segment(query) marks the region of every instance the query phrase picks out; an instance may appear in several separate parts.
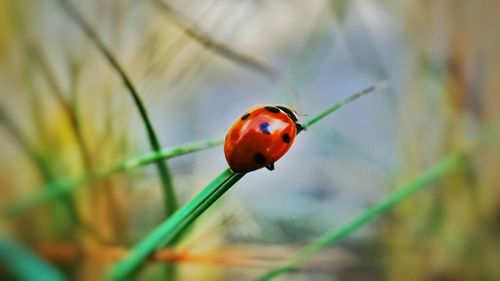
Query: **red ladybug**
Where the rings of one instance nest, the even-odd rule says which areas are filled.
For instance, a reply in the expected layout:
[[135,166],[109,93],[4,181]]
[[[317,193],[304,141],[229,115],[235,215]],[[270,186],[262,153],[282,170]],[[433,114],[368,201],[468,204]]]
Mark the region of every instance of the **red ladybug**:
[[226,159],[231,169],[235,172],[244,173],[256,170],[265,167],[270,170],[274,170],[274,163],[286,153],[294,142],[295,137],[303,128],[298,122],[296,114],[291,110],[283,106],[260,105],[251,108],[233,123],[225,138],[224,151]]

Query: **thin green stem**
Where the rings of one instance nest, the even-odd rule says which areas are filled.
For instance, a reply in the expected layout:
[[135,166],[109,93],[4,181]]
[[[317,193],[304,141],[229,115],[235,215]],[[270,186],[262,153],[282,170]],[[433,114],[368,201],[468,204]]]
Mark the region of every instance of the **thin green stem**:
[[387,86],[387,81],[381,81],[376,84],[370,87],[351,95],[340,102],[333,105],[322,112],[300,124],[305,129],[313,125],[330,114],[334,112],[355,100],[365,95],[375,91],[379,91],[385,89]]
[[463,161],[465,155],[458,153],[452,153],[444,158],[436,164],[431,167],[420,176],[413,180],[396,188],[396,191],[376,204],[372,207],[365,210],[339,227],[332,230],[321,236],[310,244],[298,252],[294,257],[284,264],[268,272],[257,279],[259,281],[266,281],[293,270],[300,266],[316,253],[334,244],[366,224],[385,213],[392,207],[411,196],[416,192],[428,186],[459,166]]
[[[148,115],[146,108],[143,103],[138,92],[125,71],[102,41],[97,34],[76,9],[72,6],[68,0],[60,0],[62,5],[71,17],[84,32],[102,54],[111,66],[116,72],[117,72],[131,96],[144,124],[149,141],[152,149],[157,151],[161,149],[161,145]],[[164,203],[167,217],[173,213],[177,208],[178,204],[173,185],[169,169],[166,163],[162,161],[156,162],[164,193]]]
[[[226,169],[191,200],[182,207],[173,215],[156,228],[136,245],[124,259],[117,263],[106,279],[111,281],[124,280],[136,271],[148,256],[155,250],[164,246],[171,246],[181,233],[185,230],[204,212],[238,181],[245,175],[241,173],[234,173],[230,169]],[[352,96],[331,107],[305,122],[310,126],[330,114],[352,101],[365,94],[381,88],[381,87],[374,86],[362,92],[362,94],[357,93]]]
[[156,152],[152,152],[144,155],[132,158],[116,164],[109,168],[105,169],[95,170],[83,176],[79,177],[62,179],[57,181],[51,182],[43,186],[38,193],[26,197],[2,209],[1,212],[10,215],[15,215],[39,204],[47,202],[56,198],[68,192],[81,185],[122,172],[125,172],[160,161],[210,148],[222,144],[223,140],[219,138],[194,142],[167,149],[163,149]]

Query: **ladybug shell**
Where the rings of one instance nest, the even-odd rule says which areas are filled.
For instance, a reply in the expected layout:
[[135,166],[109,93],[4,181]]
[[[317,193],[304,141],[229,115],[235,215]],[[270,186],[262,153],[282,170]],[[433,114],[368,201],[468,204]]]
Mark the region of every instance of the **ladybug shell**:
[[226,136],[224,147],[224,151],[227,162],[232,170],[240,173],[253,171],[267,166],[272,171],[273,164],[287,152],[293,143],[297,132],[297,127],[295,121],[291,119],[288,115],[277,107],[260,105],[250,109],[236,121],[232,125]]

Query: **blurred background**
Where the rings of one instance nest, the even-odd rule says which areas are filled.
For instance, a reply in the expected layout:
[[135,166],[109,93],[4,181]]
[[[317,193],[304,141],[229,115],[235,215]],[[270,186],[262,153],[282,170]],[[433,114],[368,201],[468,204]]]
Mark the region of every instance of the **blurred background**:
[[[87,0],[70,1],[129,75],[147,108],[163,148],[224,135],[233,121],[254,104],[283,104],[295,109],[304,120],[347,96],[382,80],[389,80],[389,89],[361,98],[301,134],[273,172],[264,169],[248,174],[197,222],[177,248],[175,280],[251,280],[289,258],[298,249],[390,193],[396,185],[412,179],[448,153],[473,143],[481,129],[500,118],[500,35],[500,2],[492,0],[403,0],[312,0],[200,0],[180,1]],[[151,151],[138,111],[119,76],[58,0],[0,1],[0,208],[35,193],[45,184],[61,178],[75,177]],[[498,165],[500,146],[498,142],[481,149],[470,163],[451,174],[431,188],[398,205],[391,212],[330,249],[326,249],[299,270],[284,276],[284,280],[500,280],[500,175]],[[1,216],[0,233],[4,239],[15,240],[61,270],[70,280],[100,280],[112,264],[165,218],[160,181],[154,164],[85,184],[61,200],[35,206],[15,216]],[[221,146],[168,160],[175,189],[183,204],[227,167]],[[143,266],[137,280],[166,280],[164,266],[173,259],[167,252]],[[0,279],[10,280],[14,277],[0,264]]]

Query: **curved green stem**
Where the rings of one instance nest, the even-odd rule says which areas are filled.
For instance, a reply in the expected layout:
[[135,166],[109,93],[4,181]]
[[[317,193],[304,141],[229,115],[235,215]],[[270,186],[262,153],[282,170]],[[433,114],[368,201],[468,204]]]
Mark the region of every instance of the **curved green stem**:
[[[160,150],[161,146],[147,112],[146,108],[143,103],[138,92],[125,72],[118,62],[96,33],[75,8],[70,4],[68,0],[60,0],[63,6],[68,13],[77,24],[91,40],[106,59],[113,69],[117,72],[131,96],[144,124],[150,145],[153,150]],[[164,196],[164,202],[167,217],[175,211],[178,205],[169,169],[166,163],[162,161],[156,163],[163,188]]]

